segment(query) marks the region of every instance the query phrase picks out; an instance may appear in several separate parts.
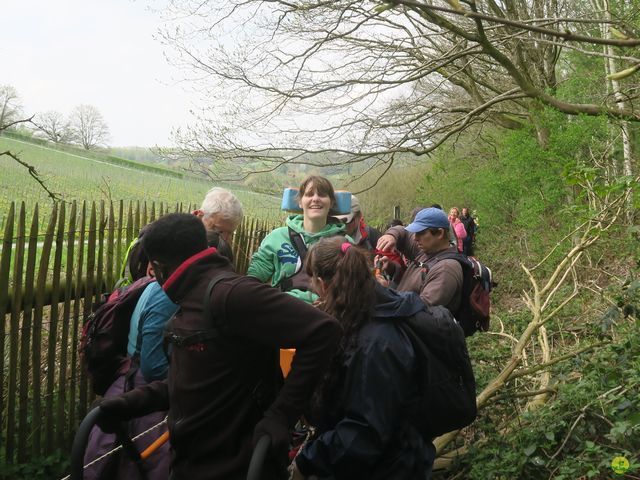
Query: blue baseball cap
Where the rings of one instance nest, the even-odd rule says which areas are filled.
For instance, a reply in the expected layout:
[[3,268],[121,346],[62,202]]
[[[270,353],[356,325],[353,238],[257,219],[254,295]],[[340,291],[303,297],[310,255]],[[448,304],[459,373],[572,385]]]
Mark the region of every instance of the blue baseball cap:
[[429,228],[449,228],[450,224],[447,215],[442,210],[431,207],[422,210],[417,214],[413,222],[404,228],[411,233],[417,233]]

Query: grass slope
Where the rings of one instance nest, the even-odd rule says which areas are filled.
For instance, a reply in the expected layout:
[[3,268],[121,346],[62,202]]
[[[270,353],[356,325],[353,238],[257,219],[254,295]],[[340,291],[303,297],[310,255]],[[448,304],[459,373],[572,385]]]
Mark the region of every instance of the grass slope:
[[[112,157],[97,155],[91,152],[61,150],[51,146],[3,136],[0,140],[0,152],[9,150],[25,162],[34,166],[49,189],[61,195],[65,201],[119,200],[132,201],[163,202],[173,205],[180,202],[195,205],[200,203],[205,193],[214,184],[185,175],[181,177],[168,175],[159,168],[155,171],[147,165],[125,160],[116,163]],[[52,203],[46,193],[35,180],[29,176],[27,169],[7,156],[0,157],[0,219],[5,216],[11,201],[25,201],[30,212],[36,202],[44,209],[43,219]],[[236,188],[232,185],[228,187],[237,194],[243,204],[246,216],[275,219],[283,216],[278,209],[280,199]]]

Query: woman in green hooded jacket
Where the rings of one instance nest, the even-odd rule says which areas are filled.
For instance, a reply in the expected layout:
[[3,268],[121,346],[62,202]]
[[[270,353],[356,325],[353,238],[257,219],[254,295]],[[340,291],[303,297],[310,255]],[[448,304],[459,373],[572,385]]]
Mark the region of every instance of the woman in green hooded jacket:
[[[265,282],[270,280],[271,284],[308,303],[313,303],[318,297],[312,290],[309,278],[303,265],[305,250],[321,238],[344,234],[344,224],[330,216],[330,210],[336,206],[335,192],[329,180],[320,176],[310,176],[301,183],[298,193],[298,201],[303,213],[289,216],[284,227],[277,228],[267,235],[252,258],[247,274]],[[305,247],[302,259],[293,237],[299,236]]]

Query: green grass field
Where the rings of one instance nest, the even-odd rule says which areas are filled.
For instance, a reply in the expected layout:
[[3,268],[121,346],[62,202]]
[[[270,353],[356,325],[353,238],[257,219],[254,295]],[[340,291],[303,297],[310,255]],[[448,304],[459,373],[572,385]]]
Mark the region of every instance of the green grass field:
[[[134,163],[126,162],[133,166],[112,164],[105,160],[99,160],[95,154],[83,155],[82,149],[75,152],[58,150],[49,145],[42,145],[12,138],[0,137],[0,152],[8,150],[18,155],[21,160],[35,167],[49,189],[61,196],[64,201],[122,200],[129,201],[163,202],[173,206],[178,203],[199,205],[207,190],[215,185],[206,181],[190,177],[181,179],[136,168]],[[52,201],[41,187],[28,173],[27,169],[6,155],[0,158],[0,224],[1,226],[12,201],[25,201],[29,213],[37,202],[40,206],[41,217],[45,223]],[[280,199],[248,191],[232,185],[221,185],[235,192],[242,202],[246,216],[277,220],[285,216],[279,209]]]

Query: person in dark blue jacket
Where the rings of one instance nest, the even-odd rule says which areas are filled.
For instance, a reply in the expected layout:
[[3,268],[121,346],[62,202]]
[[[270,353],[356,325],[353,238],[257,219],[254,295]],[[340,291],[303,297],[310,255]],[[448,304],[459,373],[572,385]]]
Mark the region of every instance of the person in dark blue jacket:
[[415,377],[415,355],[411,342],[398,325],[399,319],[416,314],[425,308],[418,295],[410,292],[397,292],[384,288],[376,282],[364,251],[352,245],[343,236],[321,239],[309,252],[307,270],[320,297],[319,307],[339,319],[343,327],[343,334],[338,349],[316,391],[308,418],[317,429],[318,436],[302,447],[289,469],[294,480],[316,477],[327,479],[426,479],[430,477],[435,451],[430,439],[424,438],[413,425],[411,419],[411,405],[415,405],[418,396]]

